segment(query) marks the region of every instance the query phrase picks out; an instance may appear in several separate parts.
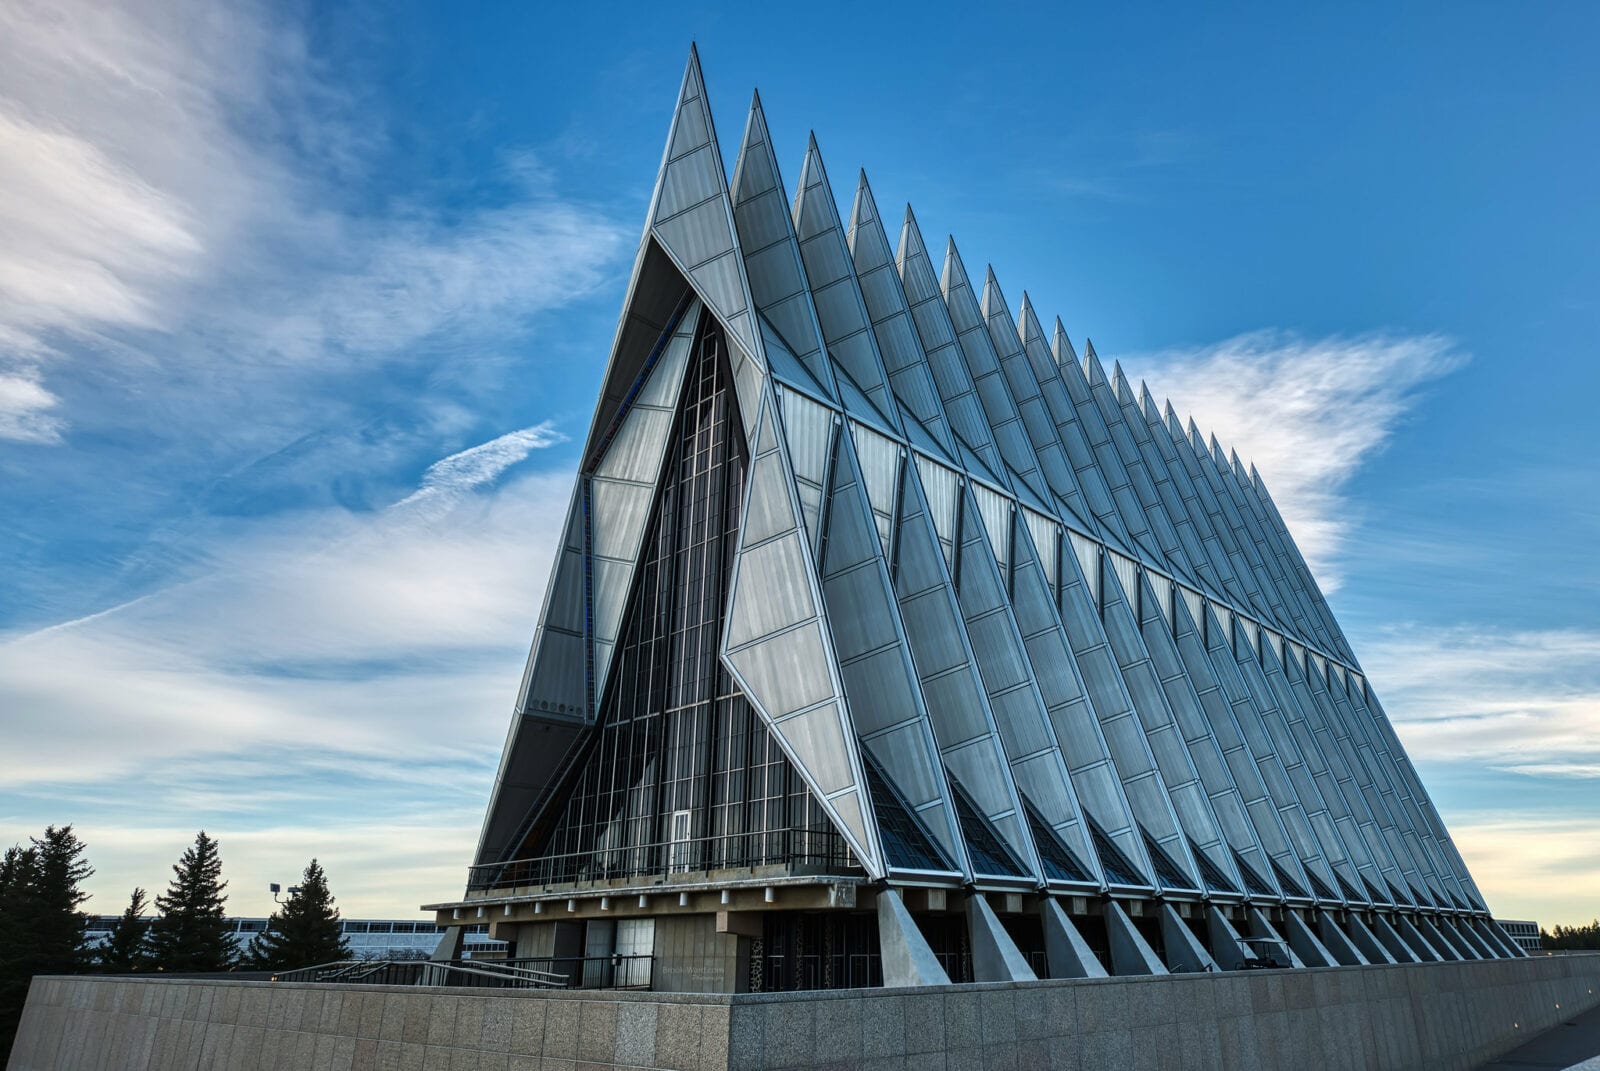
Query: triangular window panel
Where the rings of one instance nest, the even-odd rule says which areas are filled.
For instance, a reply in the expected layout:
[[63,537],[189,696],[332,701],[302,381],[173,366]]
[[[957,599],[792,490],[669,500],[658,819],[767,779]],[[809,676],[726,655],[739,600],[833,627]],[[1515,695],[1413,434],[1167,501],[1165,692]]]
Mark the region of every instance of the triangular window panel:
[[[1307,892],[1276,860],[1272,860],[1271,864],[1276,878],[1285,895],[1292,898],[1313,899]],[[1313,873],[1312,880],[1316,881]],[[1312,873],[1308,869],[1308,874]]]
[[[1383,894],[1375,884],[1366,878],[1363,878],[1363,883],[1369,894],[1368,900],[1375,904],[1384,902],[1385,898]],[[1387,880],[1384,885],[1388,885]]]
[[1147,830],[1140,827],[1140,832],[1147,852],[1156,871],[1156,876],[1162,888],[1174,890],[1192,890],[1198,892],[1193,882]]
[[775,378],[797,390],[820,399],[827,399],[830,395],[804,365],[764,314],[757,314],[770,372]]
[[867,752],[863,748],[864,765],[879,828],[879,835],[889,866],[898,869],[949,872],[957,869],[944,856],[923,824],[910,810]]
[[1047,878],[1063,881],[1087,884],[1095,884],[1094,880],[1029,802],[1025,800],[1024,805],[1033,835]]
[[1422,906],[1439,906],[1434,903],[1433,898],[1417,890],[1416,887],[1408,882],[1408,884],[1414,895],[1415,903]]
[[1126,857],[1094,819],[1084,815],[1093,846],[1100,860],[1102,869],[1108,884],[1135,887],[1147,887],[1151,884]]
[[1313,886],[1313,891],[1315,899],[1330,901],[1337,901],[1341,899],[1318,875],[1313,869],[1307,868],[1307,875]]
[[[1241,875],[1245,885],[1245,891],[1252,896],[1274,897],[1278,895],[1258,873],[1248,865],[1239,852],[1234,851],[1233,855],[1235,863]],[[1274,869],[1282,872],[1274,863]],[[1289,892],[1287,885],[1283,891]]]
[[1228,893],[1238,893],[1239,889],[1214,863],[1198,845],[1191,838],[1190,843],[1191,851],[1199,866],[1202,880],[1209,891]]
[[987,820],[983,817],[952,774],[948,779],[956,806],[958,817],[975,874],[1024,878],[1026,872]]
[[1335,877],[1343,893],[1346,900],[1352,902],[1359,902],[1367,899],[1366,895],[1358,891],[1341,875],[1335,872]]

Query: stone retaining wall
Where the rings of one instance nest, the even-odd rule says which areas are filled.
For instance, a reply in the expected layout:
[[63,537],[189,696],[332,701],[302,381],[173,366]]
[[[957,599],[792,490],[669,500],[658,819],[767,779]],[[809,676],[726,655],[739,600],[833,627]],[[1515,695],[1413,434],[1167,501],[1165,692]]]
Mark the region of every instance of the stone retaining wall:
[[686,1071],[803,1068],[886,1071],[1064,1071],[1075,1068],[1472,1068],[1591,1007],[1600,1006],[1600,954],[1512,960],[949,986],[936,989],[867,990],[736,996],[584,991],[548,993],[141,978],[58,977],[35,980],[9,1067],[13,1071],[221,1071],[464,1071],[606,1071],[623,1068]]

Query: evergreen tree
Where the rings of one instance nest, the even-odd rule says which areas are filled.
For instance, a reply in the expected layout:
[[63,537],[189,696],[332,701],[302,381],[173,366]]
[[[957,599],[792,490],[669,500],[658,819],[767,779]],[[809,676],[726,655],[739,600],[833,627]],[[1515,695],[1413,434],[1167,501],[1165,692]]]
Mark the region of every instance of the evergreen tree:
[[203,972],[228,970],[234,963],[236,953],[224,912],[226,882],[221,881],[221,865],[218,843],[202,830],[173,868],[174,876],[167,891],[155,899],[159,916],[150,927],[149,942],[151,957],[157,969],[172,972]]
[[291,891],[289,898],[268,921],[266,930],[257,937],[251,949],[253,963],[264,969],[289,970],[333,962],[351,958],[351,951],[343,936],[340,914],[329,891],[325,873],[314,858],[306,867],[298,888]]
[[81,971],[87,962],[87,916],[77,910],[88,897],[80,885],[94,872],[82,857],[85,847],[69,826],[49,826],[43,838],[30,838],[30,847],[13,846],[0,857],[0,1053],[9,1048],[33,976]]
[[146,890],[142,888],[134,888],[128,907],[112,926],[106,941],[99,951],[99,963],[103,970],[114,973],[130,973],[145,970],[150,966],[150,953],[148,945],[150,921],[142,916],[148,905]]

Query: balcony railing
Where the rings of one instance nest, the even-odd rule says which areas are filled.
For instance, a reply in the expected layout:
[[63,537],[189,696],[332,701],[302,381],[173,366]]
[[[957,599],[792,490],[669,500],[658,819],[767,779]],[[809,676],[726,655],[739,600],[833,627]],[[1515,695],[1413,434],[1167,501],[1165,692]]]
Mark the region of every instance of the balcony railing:
[[600,849],[589,852],[549,855],[469,867],[468,890],[530,886],[566,886],[607,883],[639,877],[668,877],[720,870],[783,866],[816,872],[849,873],[857,870],[840,835],[797,827],[756,833],[715,836]]

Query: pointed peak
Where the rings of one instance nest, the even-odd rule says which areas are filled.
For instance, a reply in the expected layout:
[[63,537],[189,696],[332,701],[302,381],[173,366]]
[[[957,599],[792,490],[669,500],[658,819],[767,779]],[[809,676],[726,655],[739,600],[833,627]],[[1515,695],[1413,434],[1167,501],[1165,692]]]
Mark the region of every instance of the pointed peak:
[[907,201],[903,218],[903,225],[911,226],[915,227],[917,224],[912,205]]
[[1168,430],[1175,442],[1180,442],[1186,439],[1183,425],[1169,398],[1165,403],[1165,414]]
[[1018,331],[1026,346],[1044,344],[1045,340],[1043,328],[1027,292],[1023,291],[1017,321]]
[[1092,340],[1085,337],[1085,353],[1083,358],[1084,372],[1086,377],[1092,385],[1096,383],[1108,383],[1106,373],[1095,351]]
[[852,203],[849,226],[852,235],[858,227],[870,222],[875,222],[880,218],[871,189],[867,174],[864,169],[859,169],[857,184]]
[[986,321],[1003,318],[1009,323],[1010,317],[1008,306],[992,265],[986,265],[984,286],[981,305],[982,313]]
[[[820,151],[814,129],[808,132],[808,145],[807,149],[808,153],[815,153],[820,154]],[[864,181],[864,170],[862,173]]]
[[1148,423],[1161,423],[1161,412],[1149,389],[1146,381],[1141,380],[1139,387],[1138,396],[1139,405]]
[[752,111],[760,112],[763,110],[759,93],[759,87],[752,89],[752,98],[750,107]]
[[691,43],[679,98],[680,107],[685,102],[704,95],[704,84],[703,73],[697,47],[694,43]]
[[1075,349],[1059,316],[1055,318],[1052,348],[1057,364],[1062,365],[1069,363],[1076,364],[1077,358]]
[[947,296],[954,290],[964,286],[970,290],[971,285],[955,242],[952,236],[948,236],[941,276],[941,288]]

